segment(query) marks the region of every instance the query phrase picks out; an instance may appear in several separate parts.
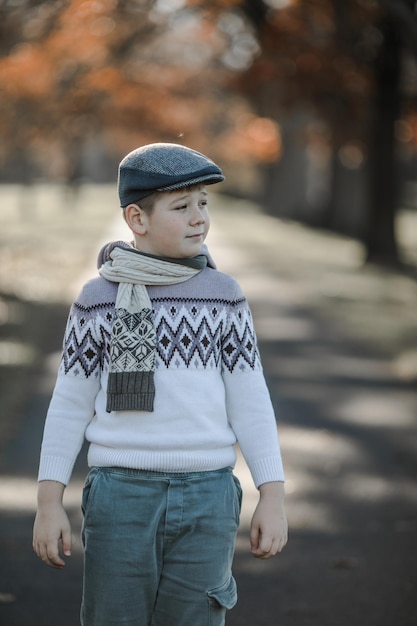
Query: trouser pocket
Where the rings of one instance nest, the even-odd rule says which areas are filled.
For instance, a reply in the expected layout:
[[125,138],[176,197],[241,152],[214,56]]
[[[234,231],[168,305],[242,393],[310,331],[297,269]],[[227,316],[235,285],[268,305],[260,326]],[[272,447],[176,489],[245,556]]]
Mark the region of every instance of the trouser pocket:
[[233,608],[237,602],[237,588],[235,580],[232,575],[229,580],[222,585],[214,589],[208,591],[209,615],[210,615],[209,622],[209,626],[222,626],[224,623],[226,611]]

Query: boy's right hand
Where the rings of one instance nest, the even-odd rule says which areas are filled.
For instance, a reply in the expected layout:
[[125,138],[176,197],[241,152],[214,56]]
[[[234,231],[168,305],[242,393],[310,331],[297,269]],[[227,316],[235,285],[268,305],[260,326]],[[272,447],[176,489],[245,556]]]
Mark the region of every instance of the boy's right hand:
[[70,556],[72,544],[70,523],[67,515],[62,503],[63,485],[50,481],[46,481],[39,484],[38,505],[38,509],[35,520],[33,534],[33,548],[38,557],[45,563],[53,568],[62,569],[66,562],[60,557],[60,545],[65,556]]

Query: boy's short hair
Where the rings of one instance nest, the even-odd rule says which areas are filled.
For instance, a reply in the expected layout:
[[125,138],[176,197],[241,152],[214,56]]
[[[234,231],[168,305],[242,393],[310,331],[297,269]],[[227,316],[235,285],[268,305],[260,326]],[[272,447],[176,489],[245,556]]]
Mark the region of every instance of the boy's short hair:
[[151,213],[158,198],[162,192],[160,192],[156,191],[140,199],[133,203],[139,205],[145,212],[145,213],[149,214]]
[[140,204],[146,210],[141,201],[155,192],[173,191],[197,184],[213,184],[225,180],[222,171],[214,162],[204,155],[196,151],[181,145],[166,143],[156,143],[143,146],[129,153],[120,163],[118,174],[118,189],[121,207],[125,207],[132,203]]
[[[159,192],[157,191],[152,193],[145,197],[128,204],[135,204],[139,206],[146,214],[151,215],[152,211],[159,196],[165,192]],[[126,206],[122,206],[122,211],[125,220],[126,218],[126,210],[128,205],[124,205]]]

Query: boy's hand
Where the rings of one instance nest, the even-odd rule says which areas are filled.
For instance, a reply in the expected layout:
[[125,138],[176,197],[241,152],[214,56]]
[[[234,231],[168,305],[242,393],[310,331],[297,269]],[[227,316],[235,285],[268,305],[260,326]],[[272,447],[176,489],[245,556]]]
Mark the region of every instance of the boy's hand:
[[61,558],[59,551],[60,543],[64,556],[70,556],[72,544],[71,535],[71,527],[66,513],[62,504],[62,497],[64,489],[64,485],[50,481],[46,481],[39,484],[38,503],[38,511],[35,519],[33,535],[33,548],[38,557],[45,563],[53,568],[62,569],[66,562]]
[[260,498],[252,519],[250,536],[251,546],[251,552],[256,558],[267,559],[282,551],[287,542],[288,536],[288,528],[284,505],[284,485],[280,482],[274,482],[261,485],[259,489],[260,493]]

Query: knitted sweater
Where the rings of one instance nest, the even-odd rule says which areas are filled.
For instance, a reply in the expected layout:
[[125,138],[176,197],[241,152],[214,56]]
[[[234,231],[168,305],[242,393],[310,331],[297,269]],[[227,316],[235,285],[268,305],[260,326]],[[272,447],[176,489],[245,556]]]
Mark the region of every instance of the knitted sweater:
[[110,340],[117,285],[99,277],[86,284],[71,309],[65,334],[63,354],[45,425],[38,480],[55,480],[67,484],[85,437],[89,443],[88,466],[114,466],[155,471],[189,472],[214,470],[236,464],[235,445],[237,441],[256,484],[284,479],[275,416],[261,367],[250,309],[235,279],[212,268],[208,267],[184,283],[168,286],[148,287],[153,309],[157,340],[155,382],[156,394],[153,412],[139,411],[106,412],[106,396],[109,365]]

